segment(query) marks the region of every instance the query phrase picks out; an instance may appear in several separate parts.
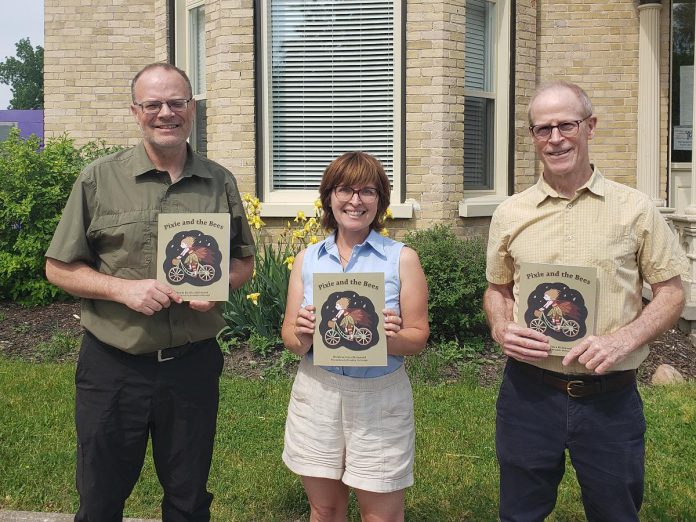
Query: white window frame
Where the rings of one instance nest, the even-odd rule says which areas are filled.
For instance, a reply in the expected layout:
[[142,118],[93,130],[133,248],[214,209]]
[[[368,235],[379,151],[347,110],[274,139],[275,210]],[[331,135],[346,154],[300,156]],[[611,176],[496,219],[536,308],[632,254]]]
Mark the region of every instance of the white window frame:
[[494,130],[493,187],[489,189],[479,189],[475,190],[464,187],[464,198],[459,205],[459,217],[480,217],[491,216],[496,207],[508,197],[509,143],[510,92],[511,6],[512,0],[487,0],[495,5],[495,33],[493,37],[493,70],[495,76],[493,80],[494,95],[464,88],[464,96],[486,97],[495,101],[494,114]]
[[[283,217],[294,216],[298,210],[313,214],[314,210],[314,202],[319,196],[318,190],[274,190],[272,186],[273,169],[272,164],[273,153],[271,140],[272,136],[271,121],[272,108],[271,103],[272,98],[270,77],[271,63],[269,4],[271,0],[262,0],[258,2],[260,14],[260,43],[257,57],[261,62],[260,121],[262,145],[261,168],[262,175],[261,190],[263,203],[262,215],[268,217]],[[402,1],[396,0],[393,4],[394,9],[393,44],[394,54],[393,59],[394,67],[393,90],[393,165],[391,207],[394,217],[401,218],[412,217],[413,209],[411,204],[400,202],[403,181],[402,148],[402,112],[403,98],[401,85],[404,72],[402,68]]]
[[[191,32],[192,17],[191,16],[192,11],[203,6],[205,14],[205,0],[176,0],[174,22],[175,20],[175,65],[186,72],[192,84],[193,96],[197,103],[200,101],[206,102],[207,98],[207,82],[204,76],[202,85],[195,69],[197,57],[193,55],[194,42],[192,38],[196,37]],[[191,136],[189,137],[189,141],[193,146],[195,151],[197,141],[196,136],[199,131],[196,115],[194,115],[194,123]]]

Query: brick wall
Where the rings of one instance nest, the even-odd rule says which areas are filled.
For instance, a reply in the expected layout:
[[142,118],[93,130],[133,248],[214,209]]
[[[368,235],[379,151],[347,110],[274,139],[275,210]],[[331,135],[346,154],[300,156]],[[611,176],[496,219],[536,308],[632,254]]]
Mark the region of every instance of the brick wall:
[[590,146],[591,159],[609,178],[635,187],[636,177],[639,23],[636,2],[629,0],[600,1],[592,0],[538,0],[537,5],[538,28],[537,45],[537,83],[557,78],[577,83],[584,88],[592,100],[598,125],[595,137]]
[[137,142],[139,134],[129,112],[130,99],[129,81],[141,66],[155,60],[155,6],[156,0],[45,0],[45,58],[44,70],[45,92],[45,130],[47,138],[67,133],[79,142],[102,138],[111,144],[129,145]]
[[[638,12],[634,0],[516,0],[515,5],[515,68],[513,130],[515,193],[533,184],[540,170],[527,129],[527,103],[539,82],[560,77],[581,84],[592,97],[599,120],[598,132],[591,146],[592,158],[610,178],[635,186],[638,70]],[[170,57],[167,4],[164,0],[45,0],[45,75],[46,135],[53,136],[67,132],[79,142],[101,138],[112,144],[133,145],[140,139],[129,111],[129,80],[143,64]],[[466,0],[410,0],[405,3],[406,29],[405,101],[406,105],[406,197],[420,204],[413,220],[393,222],[399,236],[409,228],[425,228],[439,222],[453,224],[461,235],[487,232],[487,218],[459,219],[458,204],[463,198],[464,26]],[[235,172],[242,192],[256,192],[253,0],[206,0],[206,58],[209,156]],[[667,165],[669,8],[662,11],[662,128],[661,165]]]
[[240,192],[255,193],[255,132],[254,53],[253,0],[209,0],[206,4],[206,50],[208,141],[208,157],[222,164],[233,172],[239,184]]

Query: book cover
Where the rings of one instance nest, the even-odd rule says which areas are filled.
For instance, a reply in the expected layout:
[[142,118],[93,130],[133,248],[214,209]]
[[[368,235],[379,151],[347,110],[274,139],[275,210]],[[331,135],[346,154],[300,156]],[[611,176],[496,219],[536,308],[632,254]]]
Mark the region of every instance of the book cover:
[[185,301],[193,300],[227,301],[229,296],[230,215],[226,213],[160,213],[158,217],[157,280],[173,288]]
[[589,267],[528,263],[522,263],[520,267],[520,275],[517,316],[517,323],[542,333],[550,338],[551,349],[550,354],[562,356],[583,339],[595,333],[596,304],[597,294],[597,268]]
[[313,278],[313,293],[316,310],[316,326],[313,342],[313,360],[315,365],[330,366],[387,366],[387,346],[384,328],[384,317],[382,311],[385,307],[384,273],[314,273]]

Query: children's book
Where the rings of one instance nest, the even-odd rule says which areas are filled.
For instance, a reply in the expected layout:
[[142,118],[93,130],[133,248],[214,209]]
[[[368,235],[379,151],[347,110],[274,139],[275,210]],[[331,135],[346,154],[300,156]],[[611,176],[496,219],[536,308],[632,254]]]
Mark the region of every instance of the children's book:
[[157,280],[171,287],[186,300],[227,301],[229,296],[230,231],[230,215],[226,213],[159,213],[158,221]]
[[529,263],[521,263],[518,300],[517,323],[547,335],[550,339],[551,349],[550,354],[563,356],[573,347],[586,337],[595,334],[597,287],[597,275],[596,268],[590,267]]
[[384,327],[385,285],[383,273],[313,273],[313,295],[316,308],[316,326],[313,342],[313,359],[315,365],[330,366],[387,366],[387,346]]

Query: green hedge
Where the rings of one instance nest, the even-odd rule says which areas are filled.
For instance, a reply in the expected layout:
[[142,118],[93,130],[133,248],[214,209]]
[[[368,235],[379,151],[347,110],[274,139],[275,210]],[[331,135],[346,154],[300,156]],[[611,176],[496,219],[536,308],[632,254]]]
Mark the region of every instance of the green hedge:
[[27,306],[43,304],[65,297],[61,291],[46,281],[44,274],[45,254],[74,181],[82,168],[97,157],[119,149],[113,147],[106,147],[103,142],[92,142],[78,148],[68,136],[47,140],[42,148],[39,139],[33,135],[27,139],[21,138],[17,129],[13,129],[6,141],[0,142],[0,299],[11,300]]
[[429,286],[429,316],[431,336],[430,342],[454,340],[462,341],[485,334],[486,329],[485,315],[483,311],[483,293],[487,286],[485,274],[485,241],[481,238],[461,239],[456,237],[449,226],[437,225],[432,228],[408,233],[404,241],[418,253]]

